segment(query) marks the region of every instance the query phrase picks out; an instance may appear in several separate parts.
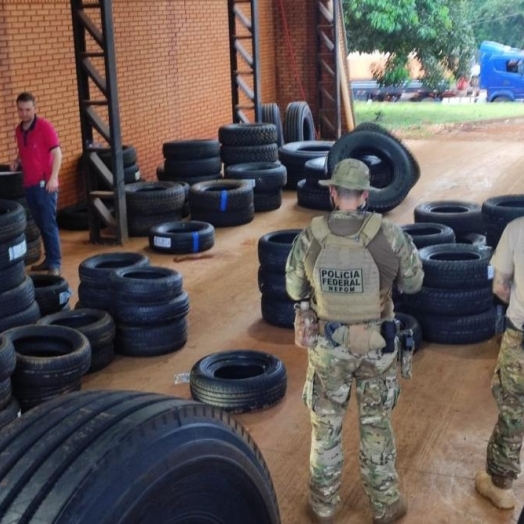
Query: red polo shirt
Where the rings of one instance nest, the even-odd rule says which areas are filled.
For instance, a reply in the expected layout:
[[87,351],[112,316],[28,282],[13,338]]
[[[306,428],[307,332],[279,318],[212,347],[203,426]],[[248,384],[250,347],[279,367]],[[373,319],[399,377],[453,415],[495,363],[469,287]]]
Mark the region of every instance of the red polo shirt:
[[21,123],[16,127],[16,139],[24,177],[24,187],[36,185],[43,180],[47,182],[49,180],[52,170],[52,158],[51,151],[59,146],[59,141],[57,133],[52,124],[42,118],[38,118],[36,115],[31,125],[27,130],[23,130]]

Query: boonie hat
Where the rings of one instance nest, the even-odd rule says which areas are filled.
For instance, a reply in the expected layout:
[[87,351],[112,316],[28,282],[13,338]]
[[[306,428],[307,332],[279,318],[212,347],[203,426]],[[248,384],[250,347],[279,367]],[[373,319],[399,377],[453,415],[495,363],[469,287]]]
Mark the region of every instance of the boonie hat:
[[360,160],[349,158],[350,159],[345,159],[336,164],[330,179],[324,180],[319,180],[318,183],[323,186],[329,186],[331,185],[353,190],[367,190],[372,189],[370,182],[370,176],[368,167]]

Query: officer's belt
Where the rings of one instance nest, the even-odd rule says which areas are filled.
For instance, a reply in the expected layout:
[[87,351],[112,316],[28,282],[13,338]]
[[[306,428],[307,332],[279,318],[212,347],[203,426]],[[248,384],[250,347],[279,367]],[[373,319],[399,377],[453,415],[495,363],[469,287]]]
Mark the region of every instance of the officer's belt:
[[516,326],[514,324],[510,319],[509,317],[506,317],[506,327],[519,332],[522,333],[523,333],[523,329]]
[[[332,322],[318,319],[318,328],[319,334],[327,339],[333,344],[340,343],[338,344],[348,346],[349,342],[346,336],[346,340],[338,342],[333,339],[332,336],[338,329],[344,327],[350,332],[352,326],[354,327],[365,324],[371,324],[378,321],[372,321],[355,324],[344,324],[337,322]],[[395,349],[394,341],[389,344],[384,332],[382,332],[387,344],[382,350],[382,353],[392,353]],[[350,352],[357,354],[367,354],[369,350],[357,350],[356,347],[351,347]],[[390,322],[382,321],[381,326],[383,329]]]

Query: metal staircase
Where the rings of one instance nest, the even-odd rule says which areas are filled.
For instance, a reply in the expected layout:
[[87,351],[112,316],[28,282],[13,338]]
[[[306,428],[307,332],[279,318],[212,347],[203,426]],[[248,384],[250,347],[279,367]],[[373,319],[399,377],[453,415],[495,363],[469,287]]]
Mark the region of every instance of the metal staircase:
[[259,52],[258,9],[258,0],[228,0],[231,76],[233,123],[247,123],[253,120],[259,122],[261,118],[261,98]]
[[[83,153],[87,167],[86,186],[88,201],[88,212],[90,239],[91,243],[103,243],[122,244],[128,239],[128,235],[124,186],[124,173],[117,84],[112,12],[112,0],[89,1],[85,0],[71,0],[72,15]],[[111,169],[106,168],[98,153],[108,148],[111,152]]]

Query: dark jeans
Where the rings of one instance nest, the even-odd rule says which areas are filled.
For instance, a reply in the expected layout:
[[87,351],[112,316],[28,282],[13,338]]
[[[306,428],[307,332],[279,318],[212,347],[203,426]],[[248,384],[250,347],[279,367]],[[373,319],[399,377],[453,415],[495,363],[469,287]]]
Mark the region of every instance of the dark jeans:
[[45,258],[44,263],[51,269],[61,267],[61,254],[59,230],[56,219],[56,215],[58,192],[48,193],[45,188],[37,185],[24,188],[29,209],[36,224],[40,230],[44,246],[45,254]]

